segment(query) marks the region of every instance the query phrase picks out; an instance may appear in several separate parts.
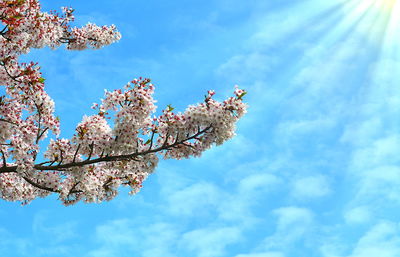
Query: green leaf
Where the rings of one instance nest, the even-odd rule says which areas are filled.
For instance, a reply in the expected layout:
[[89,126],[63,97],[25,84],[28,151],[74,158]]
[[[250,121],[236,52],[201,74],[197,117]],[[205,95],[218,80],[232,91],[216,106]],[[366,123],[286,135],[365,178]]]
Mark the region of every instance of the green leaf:
[[239,99],[243,99],[241,98],[247,94],[247,93],[245,90],[238,98]]
[[170,105],[172,104],[167,105],[168,109],[166,110],[169,112],[173,111],[175,108]]

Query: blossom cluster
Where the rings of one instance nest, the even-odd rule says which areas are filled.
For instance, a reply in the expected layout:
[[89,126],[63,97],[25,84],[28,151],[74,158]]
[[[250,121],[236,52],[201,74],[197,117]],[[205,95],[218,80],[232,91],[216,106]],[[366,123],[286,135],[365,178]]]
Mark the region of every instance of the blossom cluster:
[[[111,200],[117,195],[119,186],[129,186],[132,194],[138,192],[147,176],[153,172],[160,157],[178,159],[200,156],[202,152],[214,145],[221,144],[235,135],[235,124],[246,111],[246,105],[241,101],[246,91],[236,88],[233,96],[221,102],[214,100],[215,91],[209,91],[202,103],[190,106],[182,113],[175,113],[173,106],[167,106],[159,116],[155,116],[156,106],[153,98],[154,86],[148,78],[134,79],[122,89],[106,91],[101,103],[92,105],[97,114],[83,117],[71,139],[59,138],[60,132],[59,120],[55,115],[55,103],[45,91],[45,81],[36,63],[19,63],[18,59],[21,54],[28,53],[31,48],[58,47],[63,44],[70,50],[97,49],[120,40],[120,35],[114,26],[99,26],[90,23],[81,28],[70,27],[69,23],[74,20],[73,9],[63,7],[63,14],[41,12],[39,0],[0,0],[0,18],[3,28],[0,32],[0,86],[4,86],[6,95],[0,97],[0,198],[10,201],[19,201],[26,203],[36,198],[56,193],[64,204],[69,205],[79,201],[96,202]],[[46,150],[40,155],[40,143],[48,136],[50,131],[52,136]]]

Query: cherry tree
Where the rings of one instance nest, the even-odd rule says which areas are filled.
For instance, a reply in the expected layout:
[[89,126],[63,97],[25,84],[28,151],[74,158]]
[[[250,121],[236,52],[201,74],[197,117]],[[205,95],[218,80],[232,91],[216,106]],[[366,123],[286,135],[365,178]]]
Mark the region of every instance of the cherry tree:
[[[19,55],[30,53],[30,49],[48,47],[53,49],[62,46],[69,50],[98,49],[117,41],[122,37],[115,26],[100,26],[90,23],[80,28],[70,25],[74,19],[73,8],[62,8],[62,14],[41,12],[39,0],[0,0],[0,17],[2,25],[0,33],[0,85],[5,93],[0,99],[0,197],[5,200],[27,203],[38,197],[44,197],[55,193],[66,206],[80,201],[89,202],[99,202],[112,199],[117,195],[119,186],[129,186],[133,195],[138,192],[147,176],[154,171],[160,157],[167,159],[179,159],[200,156],[202,152],[214,145],[219,145],[234,136],[235,124],[246,111],[246,105],[241,101],[246,91],[236,88],[233,96],[220,103],[213,99],[214,91],[209,90],[203,102],[190,106],[182,113],[174,113],[172,106],[167,106],[159,116],[155,116],[156,105],[153,97],[154,87],[148,78],[134,79],[121,89],[112,91],[106,91],[104,97],[99,103],[92,106],[96,114],[84,117],[77,127],[74,135],[69,139],[60,138],[60,121],[55,115],[55,104],[46,92],[43,78],[39,66],[35,63],[19,63]],[[46,150],[40,153],[40,143],[48,136],[52,136]]]

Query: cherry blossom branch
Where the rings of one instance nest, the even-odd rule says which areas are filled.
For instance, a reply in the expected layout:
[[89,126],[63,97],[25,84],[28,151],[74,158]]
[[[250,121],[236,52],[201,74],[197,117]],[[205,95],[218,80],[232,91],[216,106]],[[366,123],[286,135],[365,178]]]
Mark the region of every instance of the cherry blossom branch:
[[74,163],[76,159],[78,152],[81,146],[81,144],[79,144],[74,154],[72,162]]
[[[159,152],[165,150],[169,150],[179,145],[183,145],[188,146],[186,142],[197,138],[201,135],[205,133],[213,127],[209,126],[199,131],[193,135],[181,140],[175,142],[171,144],[167,144],[165,143],[161,146],[153,149],[149,149],[145,151],[132,153],[131,154],[110,156],[101,157],[94,159],[88,159],[84,161],[76,162],[72,162],[64,164],[60,164],[55,166],[46,166],[42,164],[38,164],[34,165],[34,169],[42,171],[59,170],[63,170],[76,167],[81,167],[92,164],[107,162],[126,160],[132,160],[139,156],[143,156],[148,154],[153,153]],[[4,167],[0,168],[0,173],[8,173],[17,171],[17,166],[10,166],[8,167]]]
[[3,166],[4,168],[7,167],[7,163],[6,159],[5,154],[2,149],[1,151],[0,149],[0,151],[2,155]]
[[13,125],[17,125],[17,124],[8,120],[1,118],[0,117],[0,122],[5,122]]
[[6,25],[0,32],[0,33],[3,37],[7,32],[6,30],[8,29],[8,25]]
[[0,61],[0,66],[4,66],[3,67],[7,75],[13,80],[19,83],[24,83],[16,78],[18,78],[22,76],[23,75],[15,76],[11,75],[9,71],[6,66],[6,63],[4,61]]
[[150,141],[150,145],[148,150],[151,150],[153,145],[154,136],[155,134],[155,130],[152,130],[151,138],[149,139]]
[[2,166],[0,169],[0,174],[7,173],[12,173],[16,172],[16,166]]
[[[170,144],[163,144],[163,146],[153,149],[151,149],[141,152],[134,153],[126,155],[110,156],[102,157],[95,159],[78,162],[74,162],[62,165],[61,166],[62,158],[62,152],[61,155],[61,160],[58,166],[43,166],[46,162],[38,164],[33,167],[37,170],[61,170],[74,167],[80,167],[96,163],[135,159],[136,157],[171,149],[179,145],[192,146],[185,143],[190,140],[195,139],[199,136],[207,132],[213,126],[209,126],[201,130],[200,130],[195,134],[184,139]],[[60,191],[40,184],[25,176],[23,178],[26,182],[35,187],[39,189],[54,193],[60,193]],[[0,174],[5,173],[16,172],[16,166],[7,167],[5,158],[3,152],[1,151],[3,155],[3,167],[0,168]],[[69,191],[68,196],[74,194],[82,192],[81,190],[75,190],[76,186],[81,182],[77,182]],[[109,178],[103,185],[104,188],[107,189],[113,178]],[[127,183],[130,184],[131,182]],[[127,179],[127,177],[124,178]]]
[[[123,160],[130,160],[134,159],[139,156],[143,156],[148,154],[153,153],[159,152],[163,150],[168,150],[182,144],[203,134],[209,130],[213,126],[209,126],[204,129],[199,131],[195,134],[189,137],[171,144],[165,144],[157,148],[151,149],[145,151],[132,153],[131,154],[111,156],[99,157],[99,158],[77,162],[73,162],[61,165],[55,166],[48,166],[36,165],[33,167],[37,170],[61,170],[76,167],[80,167],[88,165],[93,164],[104,162],[118,161]],[[1,168],[0,171],[1,174]]]
[[[58,41],[61,43],[69,44],[72,43],[76,42],[77,40],[76,38],[60,37]],[[87,38],[87,40],[98,42],[98,40],[94,38]]]
[[41,104],[40,106],[36,103],[34,103],[37,110],[38,116],[38,127],[37,125],[38,129],[35,143],[38,144],[39,141],[42,136],[47,130],[49,128],[45,128],[42,132],[41,129],[42,131],[41,125],[42,117],[40,107],[41,109]]
[[38,135],[36,141],[36,145],[38,143],[40,139],[49,128],[47,127],[44,129],[39,133],[40,130],[38,130]]
[[60,191],[49,187],[44,186],[38,183],[37,183],[25,176],[23,177],[25,181],[29,183],[31,185],[37,188],[47,191],[55,193],[60,193]]
[[[94,109],[98,108],[98,114],[83,117],[71,139],[60,138],[60,121],[55,115],[54,102],[45,91],[45,81],[38,65],[34,63],[22,64],[18,62],[20,54],[28,53],[31,48],[50,47],[54,49],[65,43],[68,50],[97,49],[118,41],[121,36],[114,25],[108,26],[100,26],[90,23],[80,28],[71,27],[68,23],[74,19],[72,8],[63,8],[64,15],[59,15],[55,12],[45,13],[41,11],[39,0],[9,0],[0,2],[0,20],[3,25],[0,29],[0,83],[6,87],[7,98],[0,97],[0,191],[0,198],[6,200],[28,202],[38,197],[43,197],[56,192],[63,204],[72,204],[81,200],[88,202],[99,202],[112,199],[118,194],[117,188],[122,185],[129,185],[134,195],[139,191],[143,182],[154,170],[160,157],[178,159],[198,156],[214,144],[219,145],[234,136],[235,124],[246,111],[246,105],[240,100],[246,92],[237,88],[233,96],[220,103],[211,98],[215,91],[210,90],[204,103],[189,106],[183,114],[172,112],[173,108],[169,105],[158,118],[151,116],[157,111],[154,98],[154,87],[147,78],[134,79],[123,88],[106,93],[105,97]],[[50,132],[54,133],[44,154],[44,161],[38,161],[39,143]],[[113,129],[108,122],[108,112],[116,111]],[[144,136],[147,140],[144,144]]]

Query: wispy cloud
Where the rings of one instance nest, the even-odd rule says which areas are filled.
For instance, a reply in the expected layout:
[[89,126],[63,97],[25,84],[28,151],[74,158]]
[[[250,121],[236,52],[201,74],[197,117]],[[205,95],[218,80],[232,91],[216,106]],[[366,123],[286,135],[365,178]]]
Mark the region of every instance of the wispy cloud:
[[291,191],[292,196],[300,200],[317,199],[326,196],[332,192],[332,190],[327,178],[321,175],[315,175],[317,176],[302,177],[294,181],[292,186],[293,190]]
[[214,228],[216,229],[208,228],[200,229],[192,231],[185,233],[182,237],[181,246],[193,252],[197,256],[202,257],[225,256],[225,248],[229,245],[238,242],[241,238],[241,234],[239,229],[234,227],[222,227],[220,228]]
[[256,253],[242,254],[237,255],[234,257],[282,257],[286,256],[279,252],[264,252],[260,253]]
[[265,247],[268,249],[284,249],[290,247],[290,245],[299,240],[303,241],[305,238],[305,234],[313,230],[314,215],[310,209],[298,207],[290,206],[288,207],[284,207],[274,210],[273,212],[277,217],[277,224],[275,233],[271,236],[266,238],[264,241]]
[[150,257],[161,256],[175,256],[170,253],[170,248],[176,244],[177,235],[177,231],[171,224],[165,223],[157,223],[146,225],[141,224],[132,220],[126,219],[120,219],[118,220],[114,220],[102,225],[98,226],[96,230],[96,240],[101,246],[96,249],[92,249],[87,255],[96,257],[105,256],[132,256],[132,252],[139,253],[143,256]]
[[399,224],[386,221],[381,221],[369,229],[359,240],[352,252],[348,257],[373,257],[377,256],[384,257],[392,257],[397,256],[400,250]]
[[351,224],[363,224],[371,220],[371,219],[373,215],[367,206],[357,206],[359,207],[355,207],[349,210],[344,213],[344,216],[346,223]]

